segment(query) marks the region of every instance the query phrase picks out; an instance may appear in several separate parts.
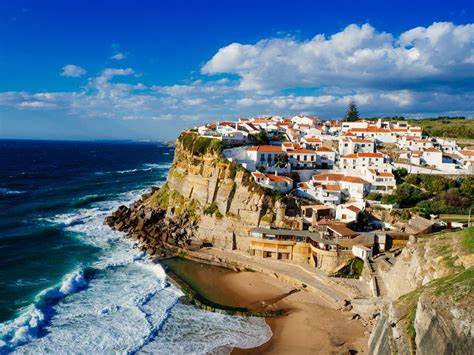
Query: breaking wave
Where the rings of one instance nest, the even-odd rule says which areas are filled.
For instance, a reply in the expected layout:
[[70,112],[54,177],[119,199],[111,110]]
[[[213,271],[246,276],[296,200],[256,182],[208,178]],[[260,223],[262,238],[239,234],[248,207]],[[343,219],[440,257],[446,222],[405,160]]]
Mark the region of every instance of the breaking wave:
[[[131,203],[148,189],[140,189],[123,193],[111,200],[102,200],[100,195],[88,195],[84,197],[84,204],[72,212],[59,214],[40,221],[54,228],[61,228],[71,237],[78,238],[81,242],[97,247],[100,253],[90,265],[82,265],[65,275],[60,283],[39,293],[31,305],[21,310],[17,317],[0,325],[0,353],[33,353],[37,354],[60,353],[129,353],[144,352],[162,354],[210,353],[216,350],[229,353],[232,347],[248,348],[258,346],[270,338],[271,330],[262,318],[245,318],[204,311],[179,302],[182,292],[167,282],[166,275],[162,267],[151,262],[146,254],[134,248],[132,242],[123,238],[121,233],[112,230],[103,224],[104,217],[120,205]],[[167,169],[171,164],[150,164],[149,169]]]

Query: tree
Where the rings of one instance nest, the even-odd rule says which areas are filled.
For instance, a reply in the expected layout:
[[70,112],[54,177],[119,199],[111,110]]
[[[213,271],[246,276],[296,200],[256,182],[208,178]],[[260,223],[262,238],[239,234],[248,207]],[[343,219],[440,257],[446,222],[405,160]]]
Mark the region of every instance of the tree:
[[359,118],[359,114],[357,106],[354,101],[351,101],[349,104],[348,109],[345,116],[345,120],[349,122],[353,122],[358,120]]
[[285,168],[288,163],[288,156],[285,154],[278,154],[275,158],[275,163],[276,167],[281,168]]
[[266,131],[262,131],[264,130],[260,131],[255,135],[255,138],[257,142],[257,144],[261,145],[263,144],[267,144],[269,140]]

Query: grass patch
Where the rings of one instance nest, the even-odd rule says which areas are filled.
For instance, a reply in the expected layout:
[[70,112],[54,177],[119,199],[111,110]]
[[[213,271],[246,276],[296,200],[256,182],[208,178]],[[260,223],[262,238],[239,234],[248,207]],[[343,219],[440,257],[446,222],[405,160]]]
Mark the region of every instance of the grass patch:
[[467,228],[462,232],[464,233],[462,243],[462,245],[466,252],[470,254],[474,253],[474,227],[469,227],[471,228]]
[[203,155],[208,153],[213,154],[221,154],[223,150],[223,144],[221,140],[213,138],[203,137],[196,133],[192,132],[183,132],[178,138],[178,140],[186,150],[190,151],[194,155]]
[[348,263],[331,276],[345,278],[354,278],[358,279],[361,275],[363,270],[364,265],[364,261],[362,259],[358,258],[354,258],[350,260],[349,259]]

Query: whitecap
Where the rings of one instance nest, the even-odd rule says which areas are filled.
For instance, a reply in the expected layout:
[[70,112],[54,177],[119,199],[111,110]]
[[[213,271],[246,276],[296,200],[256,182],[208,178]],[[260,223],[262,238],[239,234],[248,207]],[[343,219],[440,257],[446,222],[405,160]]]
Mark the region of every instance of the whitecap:
[[9,196],[21,194],[25,193],[25,191],[14,190],[7,188],[0,188],[0,196]]

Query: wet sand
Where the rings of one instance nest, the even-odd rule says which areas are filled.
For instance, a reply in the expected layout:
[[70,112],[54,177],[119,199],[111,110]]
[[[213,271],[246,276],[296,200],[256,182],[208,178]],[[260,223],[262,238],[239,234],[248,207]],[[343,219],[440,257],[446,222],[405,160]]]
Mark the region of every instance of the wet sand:
[[272,276],[256,272],[236,272],[214,266],[181,259],[168,261],[168,266],[172,268],[173,272],[204,297],[216,303],[231,306],[248,308],[255,311],[282,310],[286,312],[285,316],[266,318],[267,324],[271,327],[273,334],[272,338],[266,343],[256,348],[250,349],[242,349],[236,348],[231,352],[235,354],[347,354],[351,349],[361,353],[366,352],[367,337],[364,333],[364,328],[359,320],[351,320],[351,314],[330,308],[319,298],[317,294],[305,289],[298,290]]

